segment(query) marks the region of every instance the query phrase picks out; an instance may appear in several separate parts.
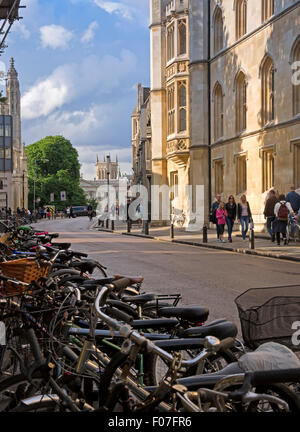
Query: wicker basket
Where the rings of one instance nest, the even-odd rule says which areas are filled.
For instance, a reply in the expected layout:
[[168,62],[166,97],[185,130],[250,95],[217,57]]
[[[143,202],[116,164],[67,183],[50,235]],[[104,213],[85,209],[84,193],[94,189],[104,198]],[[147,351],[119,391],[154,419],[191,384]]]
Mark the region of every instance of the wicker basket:
[[[5,276],[10,277],[29,284],[33,281],[39,281],[40,277],[45,277],[48,275],[50,268],[49,264],[39,264],[35,258],[24,258],[26,259],[21,259],[4,262],[0,264],[0,268]],[[4,285],[4,290],[3,294],[10,296],[21,295],[25,292],[28,287],[22,285],[18,286],[7,281]]]

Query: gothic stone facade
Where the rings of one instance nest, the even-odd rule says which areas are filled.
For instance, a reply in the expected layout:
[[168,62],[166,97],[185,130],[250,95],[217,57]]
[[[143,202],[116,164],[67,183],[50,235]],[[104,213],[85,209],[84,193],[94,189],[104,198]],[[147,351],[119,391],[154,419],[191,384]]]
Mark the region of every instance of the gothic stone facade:
[[[205,215],[209,214],[209,179],[211,170],[211,185],[212,197],[220,192],[225,201],[231,193],[238,198],[245,192],[257,223],[263,223],[262,211],[267,192],[273,187],[286,194],[292,184],[300,189],[300,86],[292,85],[293,63],[300,60],[300,2],[295,0],[207,0],[151,0],[151,76],[152,176],[153,184],[186,185],[205,185]],[[189,204],[182,195],[179,199],[184,210]]]
[[[11,64],[7,74],[6,95],[7,101],[0,103],[0,115],[12,116],[12,151],[10,155],[7,154],[0,159],[0,161],[6,160],[6,163],[1,165],[0,170],[0,175],[3,182],[3,190],[0,190],[0,207],[3,208],[6,204],[6,192],[7,194],[8,205],[14,212],[17,208],[28,207],[28,188],[27,165],[27,160],[25,146],[22,142],[21,133],[21,99],[18,75],[14,65],[14,59],[11,59]],[[3,133],[6,140],[7,130],[5,127]]]

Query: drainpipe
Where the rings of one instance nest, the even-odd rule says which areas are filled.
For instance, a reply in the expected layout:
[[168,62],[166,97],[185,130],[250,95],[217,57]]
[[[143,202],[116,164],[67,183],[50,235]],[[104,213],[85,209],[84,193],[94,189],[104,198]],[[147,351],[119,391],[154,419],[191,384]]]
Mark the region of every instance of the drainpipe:
[[[211,60],[211,17],[210,0],[207,0],[208,14],[208,53],[207,72],[208,86],[207,84],[208,92],[208,165],[208,182],[209,180],[208,189],[208,212],[210,211],[212,200],[212,181],[211,158]],[[209,213],[208,213],[208,217],[209,217]]]

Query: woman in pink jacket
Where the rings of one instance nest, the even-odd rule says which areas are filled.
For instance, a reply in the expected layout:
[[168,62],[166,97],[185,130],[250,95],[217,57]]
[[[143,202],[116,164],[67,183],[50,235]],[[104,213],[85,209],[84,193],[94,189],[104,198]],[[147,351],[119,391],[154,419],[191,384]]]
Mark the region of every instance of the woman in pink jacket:
[[223,239],[224,230],[226,222],[226,217],[227,219],[228,215],[227,211],[225,207],[225,203],[223,202],[221,202],[216,212],[216,216],[219,228],[220,237],[218,240],[218,242],[225,243],[227,242]]

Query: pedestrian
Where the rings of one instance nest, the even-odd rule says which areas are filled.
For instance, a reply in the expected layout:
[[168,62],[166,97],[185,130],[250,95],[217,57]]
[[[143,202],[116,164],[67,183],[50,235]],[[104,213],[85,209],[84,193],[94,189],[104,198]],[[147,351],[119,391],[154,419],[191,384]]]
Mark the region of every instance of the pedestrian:
[[70,207],[68,206],[66,210],[66,214],[69,219],[70,219],[71,215],[70,214]]
[[264,212],[264,216],[267,221],[267,229],[270,235],[272,243],[273,242],[275,242],[274,224],[275,220],[275,215],[274,210],[275,206],[278,201],[275,190],[271,190],[268,195],[268,198],[266,202]]
[[226,210],[228,215],[226,219],[226,221],[228,229],[228,240],[231,244],[232,242],[232,233],[237,214],[237,208],[234,196],[232,195],[230,195],[228,200],[228,204],[227,202],[225,208]]
[[93,209],[91,205],[89,204],[87,208],[88,214],[89,219],[92,220],[92,215]]
[[226,218],[228,218],[228,214],[226,208],[225,209],[225,204],[224,202],[220,202],[219,207],[216,211],[216,216],[219,228],[218,230],[219,232],[219,237],[218,242],[224,243],[226,242],[223,238],[224,230],[226,222]]
[[274,232],[276,233],[277,243],[279,247],[280,245],[281,238],[280,234],[282,234],[284,242],[284,246],[285,245],[287,244],[286,233],[288,223],[289,215],[291,215],[295,218],[295,214],[290,203],[286,201],[286,198],[284,194],[279,195],[279,202],[275,204],[274,211],[276,218],[274,224]]
[[290,203],[293,211],[296,214],[298,214],[300,207],[300,196],[296,191],[296,190],[295,186],[291,186],[291,191],[287,194],[286,198],[286,202]]
[[217,234],[217,238],[219,241],[220,237],[219,226],[218,221],[216,217],[216,213],[218,208],[219,208],[221,201],[221,195],[219,194],[216,195],[216,200],[212,205],[210,216],[210,222],[211,222],[216,225]]
[[73,212],[73,208],[71,205],[70,210],[70,218],[74,218],[75,217]]
[[253,221],[252,219],[252,215],[249,203],[247,199],[245,194],[241,196],[240,204],[239,202],[238,207],[238,221],[241,225],[242,232],[242,236],[243,240],[246,240],[246,236],[248,231],[249,225],[249,223]]
[[50,208],[47,208],[47,217],[49,221],[51,217],[51,213]]

